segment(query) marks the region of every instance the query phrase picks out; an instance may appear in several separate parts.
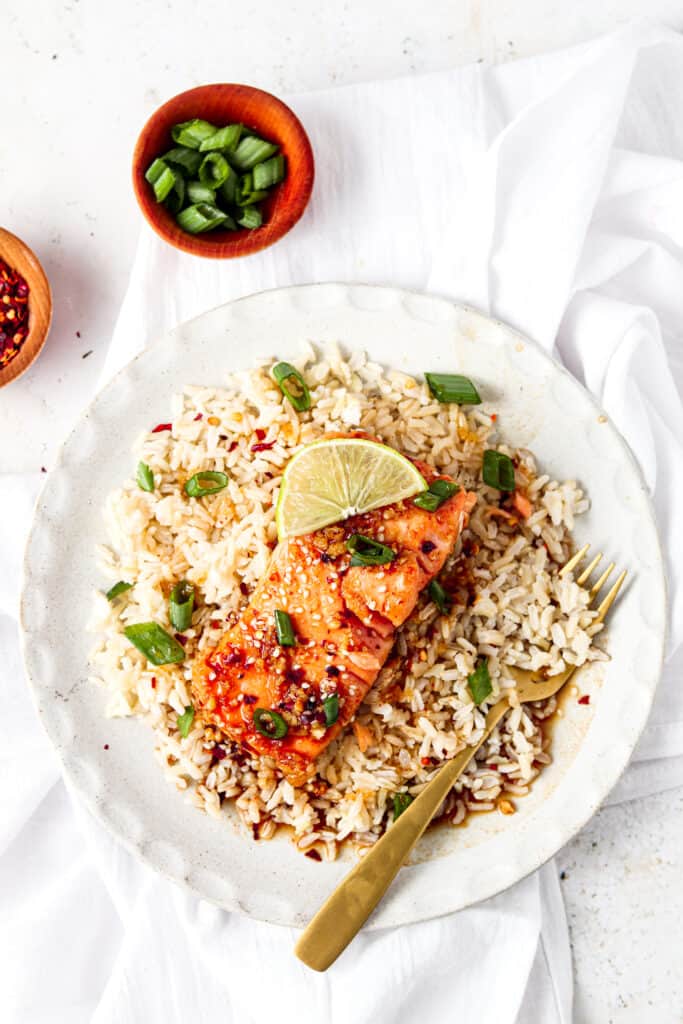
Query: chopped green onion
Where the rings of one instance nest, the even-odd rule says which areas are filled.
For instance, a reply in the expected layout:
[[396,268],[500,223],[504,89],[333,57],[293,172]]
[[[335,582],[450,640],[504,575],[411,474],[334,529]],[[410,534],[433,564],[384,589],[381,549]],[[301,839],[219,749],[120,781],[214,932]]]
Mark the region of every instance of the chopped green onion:
[[183,206],[185,199],[186,189],[185,180],[179,172],[175,177],[174,186],[166,201],[166,205],[171,213],[177,214]]
[[410,805],[414,799],[410,793],[402,792],[394,794],[393,803],[393,821],[395,822]]
[[198,151],[181,145],[170,150],[163,155],[162,159],[169,163],[182,169],[187,175],[192,176],[196,175],[203,158]]
[[280,740],[285,737],[288,731],[288,727],[284,718],[277,712],[270,709],[260,708],[256,708],[253,717],[254,726],[259,733],[267,738]]
[[186,707],[184,713],[177,717],[177,724],[181,737],[187,738],[195,718],[195,708],[191,705]]
[[436,511],[445,501],[459,491],[459,486],[453,482],[442,479],[437,479],[430,484],[427,490],[418,495],[413,501],[415,505],[425,510],[432,512]]
[[167,165],[163,159],[159,158],[154,160],[145,173],[146,180],[152,185],[156,200],[159,203],[163,202],[171,192],[174,186],[176,179],[176,173]]
[[195,234],[204,232],[225,224],[228,216],[211,203],[199,203],[187,207],[178,214],[176,219],[179,226],[189,233]]
[[493,689],[488,668],[487,658],[478,659],[474,672],[468,676],[468,686],[474,702],[478,706],[491,694]]
[[484,452],[482,467],[482,477],[485,484],[502,491],[515,491],[515,475],[514,466],[510,457],[493,449],[489,449]]
[[327,727],[329,727],[337,721],[339,714],[339,698],[336,693],[326,696],[322,702],[325,715],[325,722]]
[[248,206],[242,210],[241,215],[237,220],[238,224],[245,228],[252,229],[259,228],[262,224],[263,218],[260,210],[253,206]]
[[278,154],[265,161],[254,166],[253,171],[253,188],[256,190],[267,189],[277,184],[282,181],[285,175],[285,166],[284,157],[280,152]]
[[447,614],[450,607],[450,598],[446,592],[436,579],[430,582],[428,589],[429,596],[442,614]]
[[235,202],[238,207],[248,207],[266,198],[268,194],[267,189],[255,190],[253,184],[253,178],[251,172],[241,176],[235,195]]
[[449,403],[473,405],[481,404],[481,399],[476,388],[470,379],[464,376],[455,374],[425,373],[425,378],[432,396],[442,403]]
[[183,647],[155,622],[133,624],[125,627],[124,634],[137,649],[153,664],[157,666],[179,663],[185,659],[185,653]]
[[214,189],[218,188],[229,176],[230,168],[228,163],[224,156],[217,152],[209,152],[204,158],[199,168],[198,176],[201,183]]
[[229,173],[225,180],[218,189],[219,201],[229,206],[235,205],[237,191],[239,180],[238,176],[232,167],[229,166]]
[[201,119],[193,119],[173,126],[171,133],[173,139],[179,146],[186,147],[197,150],[202,142],[217,132],[217,128],[213,125],[206,121]]
[[153,473],[149,466],[141,460],[138,464],[136,477],[139,488],[147,492],[153,492],[155,488],[154,477]]
[[187,196],[190,203],[193,204],[202,203],[215,204],[216,199],[215,192],[213,188],[196,180],[192,180],[187,182]]
[[169,599],[169,618],[172,625],[179,633],[190,627],[194,606],[194,586],[185,580],[178,582],[171,592]]
[[389,547],[359,533],[354,533],[346,540],[346,549],[353,554],[349,566],[364,566],[388,564],[396,558],[396,553]]
[[200,471],[194,475],[185,483],[184,490],[189,497],[198,498],[220,492],[228,485],[229,478],[226,473],[217,471]]
[[286,362],[281,362],[272,367],[271,373],[281,391],[297,412],[305,411],[311,408],[310,393],[302,375],[290,364]]
[[277,638],[280,646],[296,646],[296,638],[289,614],[283,610],[275,609],[274,615]]
[[217,151],[231,153],[236,147],[242,133],[243,128],[241,124],[232,124],[217,130],[201,142],[199,148],[200,152]]
[[106,593],[106,599],[111,602],[119,596],[133,587],[133,584],[125,581],[119,581],[110,588]]
[[271,143],[254,136],[247,136],[241,140],[231,156],[231,163],[237,170],[247,171],[266,160],[277,152],[279,148],[276,144]]

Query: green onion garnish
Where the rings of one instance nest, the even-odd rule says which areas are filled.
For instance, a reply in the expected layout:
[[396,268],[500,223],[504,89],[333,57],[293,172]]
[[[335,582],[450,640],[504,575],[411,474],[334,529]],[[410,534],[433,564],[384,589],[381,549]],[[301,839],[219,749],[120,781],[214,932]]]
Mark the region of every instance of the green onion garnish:
[[105,595],[107,600],[111,602],[119,596],[133,587],[133,584],[125,581],[119,581],[108,590]]
[[481,404],[481,399],[476,388],[470,379],[464,376],[455,374],[425,373],[425,378],[432,396],[442,403],[448,403],[474,405]]
[[187,182],[186,190],[188,199],[191,204],[206,203],[215,205],[216,199],[215,192],[213,188],[196,180],[192,180]]
[[181,209],[185,200],[186,187],[185,180],[181,174],[176,174],[173,188],[166,200],[166,207],[173,213],[178,213]]
[[253,178],[251,173],[247,173],[240,178],[235,196],[235,204],[241,208],[250,206],[266,198],[268,194],[267,190],[255,190],[253,184]]
[[187,207],[178,213],[176,219],[179,226],[189,233],[196,234],[204,232],[220,226],[226,226],[227,215],[211,203],[202,202]]
[[431,599],[442,614],[447,614],[450,607],[450,598],[446,592],[436,579],[430,582],[428,589],[428,593]]
[[346,540],[346,549],[353,554],[349,566],[364,566],[388,564],[396,558],[396,553],[389,547],[359,533],[354,533]]
[[184,487],[185,492],[189,497],[198,498],[217,493],[224,489],[228,484],[229,478],[226,473],[217,471],[200,471],[191,477],[186,483]]
[[256,165],[253,169],[253,189],[258,190],[267,189],[282,181],[285,175],[285,166],[284,157],[280,152],[278,154],[263,162]]
[[468,676],[468,686],[474,702],[478,706],[491,694],[493,689],[488,668],[487,658],[478,659],[474,672]]
[[336,693],[326,696],[322,702],[325,715],[325,722],[327,727],[329,727],[337,721],[339,714],[339,698]]
[[167,165],[163,159],[160,158],[153,161],[145,174],[146,180],[152,185],[157,203],[163,202],[171,192],[174,186],[176,178],[175,172]]
[[233,168],[229,166],[229,174],[218,190],[218,198],[221,203],[228,207],[236,205],[236,197],[239,179]]
[[289,614],[285,611],[275,609],[274,615],[277,638],[280,646],[296,646],[296,638]]
[[162,158],[166,163],[179,167],[185,174],[195,176],[203,158],[200,153],[193,149],[182,146],[178,146],[165,153]]
[[247,206],[241,213],[237,220],[238,224],[245,228],[254,229],[261,226],[262,222],[262,215],[260,210],[254,206]]
[[412,803],[414,799],[409,793],[403,792],[394,794],[393,803],[393,821],[395,822],[408,807]]
[[153,492],[155,486],[153,473],[149,466],[141,460],[138,464],[136,477],[138,485],[141,489],[147,492]]
[[242,124],[232,124],[219,129],[202,141],[199,147],[200,152],[217,151],[231,153],[236,147],[242,133]]
[[279,362],[272,368],[271,372],[274,379],[281,391],[297,412],[305,411],[311,408],[310,393],[302,375],[290,364],[286,362]]
[[222,154],[218,152],[209,152],[204,158],[198,172],[198,176],[201,183],[214,189],[218,188],[228,178],[230,169],[228,162]]
[[437,479],[430,484],[427,491],[423,492],[413,499],[413,503],[417,506],[425,510],[432,512],[436,511],[445,501],[459,491],[459,486],[453,482],[442,479]]
[[254,726],[259,733],[264,736],[271,739],[282,739],[287,735],[288,727],[284,718],[277,712],[270,709],[260,708],[256,708],[253,717]]
[[153,664],[157,666],[179,663],[185,659],[185,653],[183,647],[155,622],[133,624],[125,627],[124,634],[137,649]]
[[265,161],[276,153],[279,147],[274,144],[252,135],[243,138],[239,143],[231,156],[231,163],[237,170],[246,171]]
[[175,125],[171,130],[172,139],[180,146],[197,150],[203,141],[216,134],[217,130],[215,126],[204,120],[200,119],[194,119]]
[[191,730],[195,715],[195,708],[191,705],[186,707],[184,713],[177,717],[177,724],[181,737],[186,738]]
[[179,633],[190,627],[194,606],[194,586],[185,580],[178,582],[171,592],[169,599],[169,618],[172,625]]
[[487,485],[502,491],[515,491],[515,477],[514,466],[509,456],[492,449],[488,449],[484,452],[482,468],[482,479]]

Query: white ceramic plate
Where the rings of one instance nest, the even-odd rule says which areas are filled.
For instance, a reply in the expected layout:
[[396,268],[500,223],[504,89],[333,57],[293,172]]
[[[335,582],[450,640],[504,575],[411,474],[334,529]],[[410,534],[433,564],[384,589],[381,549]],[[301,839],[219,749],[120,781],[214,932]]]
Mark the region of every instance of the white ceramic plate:
[[104,539],[101,509],[104,496],[130,473],[133,437],[153,423],[167,419],[171,394],[187,384],[220,385],[226,372],[251,366],[258,357],[291,358],[305,339],[365,348],[376,361],[407,371],[459,371],[471,376],[498,413],[502,435],[515,444],[532,446],[544,470],[557,479],[577,477],[590,495],[592,510],[581,518],[575,535],[629,570],[631,580],[611,620],[609,645],[612,661],[581,671],[580,689],[593,695],[589,707],[570,699],[554,731],[553,760],[513,816],[479,815],[466,828],[436,828],[422,843],[412,864],[403,870],[370,923],[376,927],[416,921],[456,910],[506,888],[550,858],[593,814],[625,768],[646,720],[660,672],[665,630],[665,590],[660,549],[647,491],[627,446],[588,394],[537,347],[503,325],[444,300],[389,288],[324,284],[264,292],[215,309],[173,331],[133,361],[97,396],[67,441],[40,497],[28,547],[22,613],[26,667],[40,716],[62,760],[66,777],[95,816],[135,854],[165,875],[221,906],[276,923],[302,925],[349,868],[344,862],[316,863],[296,852],[286,836],[257,845],[228,820],[214,820],[193,807],[165,779],[152,755],[152,733],[140,720],[103,718],[104,693],[87,681],[90,638],[85,631],[93,590],[105,586],[94,565],[94,544]]

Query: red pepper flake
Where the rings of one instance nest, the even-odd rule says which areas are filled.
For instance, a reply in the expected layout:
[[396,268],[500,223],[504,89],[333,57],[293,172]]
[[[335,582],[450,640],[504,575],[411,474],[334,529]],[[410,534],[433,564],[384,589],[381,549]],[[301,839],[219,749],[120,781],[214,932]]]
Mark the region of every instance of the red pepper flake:
[[151,432],[156,433],[166,431],[171,431],[172,427],[172,423],[160,423],[153,428]]
[[109,750],[109,744],[104,744],[103,750]]
[[320,862],[322,858],[319,852],[315,849],[311,849],[305,852],[305,856],[315,861]]
[[199,413],[194,417],[194,420],[195,422],[200,421],[203,419],[203,414]]
[[224,759],[227,755],[226,750],[222,747],[216,744],[211,751],[211,758],[212,764],[218,763]]
[[256,428],[255,433],[256,437],[259,442],[263,441],[266,437],[267,431],[261,428]]
[[253,452],[258,452],[272,449],[277,442],[274,440],[270,442],[265,442],[252,445],[250,450]]
[[184,647],[188,643],[188,638],[182,634],[178,633],[174,633],[174,637],[179,644]]
[[0,369],[7,365],[19,352],[28,334],[29,328],[29,288],[23,277],[0,258]]
[[432,758],[430,757],[424,757],[422,758],[421,759],[421,764],[426,767],[426,766],[430,766],[432,763]]
[[494,413],[490,415],[490,418],[492,422],[496,422],[497,418],[498,418],[496,413]]
[[210,627],[213,628],[220,628],[222,624],[221,620],[213,619],[215,620],[210,620]]
[[75,333],[77,338],[80,338],[81,336],[80,330],[79,332],[78,329]]
[[590,704],[590,695],[586,694],[587,695],[584,695],[578,699],[578,703],[582,705],[586,705]]
[[157,679],[156,677],[152,677],[151,680],[151,686],[154,690],[156,688],[157,684]]
[[234,441],[230,443],[228,450],[230,453],[234,451],[238,446],[238,441]]

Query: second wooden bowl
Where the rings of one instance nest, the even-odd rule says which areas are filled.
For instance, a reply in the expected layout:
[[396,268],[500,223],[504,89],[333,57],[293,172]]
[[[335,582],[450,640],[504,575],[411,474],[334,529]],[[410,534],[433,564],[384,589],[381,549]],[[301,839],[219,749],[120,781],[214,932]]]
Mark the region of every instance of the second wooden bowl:
[[28,302],[29,315],[28,322],[28,333],[20,349],[8,363],[0,369],[0,388],[19,377],[35,360],[43,347],[49,330],[52,314],[52,300],[50,286],[41,264],[31,249],[20,238],[0,227],[0,258],[11,268],[19,273],[29,287]]
[[[185,252],[211,258],[228,258],[246,255],[270,246],[290,230],[303,214],[311,194],[314,176],[314,161],[310,142],[301,123],[292,110],[276,97],[262,90],[239,84],[215,84],[197,87],[177,95],[162,106],[149,118],[138,139],[133,156],[133,186],[141,211],[156,233],[171,245]],[[218,126],[241,122],[265,138],[279,144],[286,160],[287,170],[286,178],[263,203],[264,224],[259,229],[230,231],[220,229],[197,235],[184,232],[164,205],[156,202],[153,192],[144,175],[151,162],[173,146],[170,129],[176,124],[193,118],[202,118]]]

